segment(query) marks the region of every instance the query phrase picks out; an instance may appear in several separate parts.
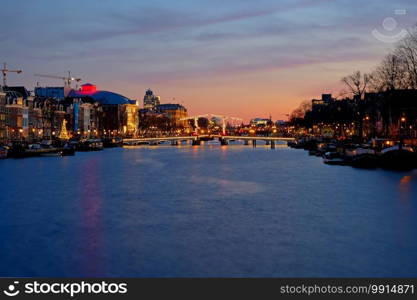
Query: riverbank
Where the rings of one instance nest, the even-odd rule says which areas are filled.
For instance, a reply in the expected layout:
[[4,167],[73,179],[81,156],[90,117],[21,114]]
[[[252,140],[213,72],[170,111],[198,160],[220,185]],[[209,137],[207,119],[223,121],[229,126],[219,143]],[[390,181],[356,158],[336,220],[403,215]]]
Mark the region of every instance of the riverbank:
[[307,150],[310,156],[315,156],[322,157],[325,164],[333,165],[348,166],[359,168],[372,169],[381,168],[395,170],[411,170],[417,168],[417,147],[413,145],[404,143],[404,142],[391,139],[374,139],[367,143],[358,144],[351,141],[340,141],[333,139],[328,139],[315,137],[299,138],[296,141],[288,143],[290,147],[297,149],[302,149]]
[[289,147],[308,151],[309,155],[322,157],[325,164],[331,165],[350,166],[358,168],[373,169],[380,168],[405,171],[417,168],[417,147],[412,145],[391,139],[374,139],[367,143],[358,144],[347,140],[340,140],[318,137],[307,137],[295,139],[286,137],[254,136],[206,136],[176,136],[130,139],[124,140],[120,138],[104,139],[85,139],[69,141],[52,140],[29,144],[22,142],[10,144],[9,146],[0,148],[0,158],[18,158],[42,156],[63,156],[74,155],[78,151],[100,151],[105,148],[137,146],[157,146],[163,144],[169,144],[173,146],[179,146],[185,144],[189,144],[193,146],[199,146],[202,142],[217,141],[223,147],[239,141],[248,146],[257,147],[257,142],[262,141],[273,150],[279,141],[287,143]]

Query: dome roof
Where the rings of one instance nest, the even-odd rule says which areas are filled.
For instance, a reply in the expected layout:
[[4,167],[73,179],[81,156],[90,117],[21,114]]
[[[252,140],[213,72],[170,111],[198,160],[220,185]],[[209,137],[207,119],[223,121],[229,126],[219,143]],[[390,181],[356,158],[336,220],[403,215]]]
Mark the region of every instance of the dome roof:
[[76,91],[75,92],[74,90],[70,92],[69,97],[76,98],[87,98],[85,97],[91,98],[95,101],[96,101],[103,105],[111,105],[130,104],[134,104],[135,101],[129,99],[119,94],[107,91],[97,91],[89,93],[88,92]]

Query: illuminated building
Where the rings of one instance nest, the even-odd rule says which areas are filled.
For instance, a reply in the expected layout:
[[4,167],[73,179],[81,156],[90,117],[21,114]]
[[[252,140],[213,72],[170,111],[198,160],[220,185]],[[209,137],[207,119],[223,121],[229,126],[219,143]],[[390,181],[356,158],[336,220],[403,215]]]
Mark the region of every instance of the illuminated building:
[[71,91],[67,97],[72,103],[73,116],[78,115],[78,118],[74,117],[74,122],[72,128],[81,134],[87,132],[99,132],[108,134],[121,134],[130,136],[134,136],[137,132],[138,126],[138,110],[137,101],[129,99],[119,94],[107,91],[98,90],[96,86],[92,84],[83,84],[80,91]]
[[312,108],[315,109],[320,109],[325,106],[329,106],[328,105],[333,103],[335,100],[332,96],[332,94],[322,94],[322,95],[321,99],[313,99],[312,102]]
[[32,102],[33,98],[30,94],[25,88],[21,86],[15,87],[4,87],[4,91],[6,92],[6,122],[7,136],[11,139],[23,139],[28,137],[29,129],[29,108],[28,104]]
[[179,104],[161,104],[157,106],[156,105],[156,110],[160,113],[165,114],[175,127],[185,127],[187,123],[187,120],[181,120],[185,118],[188,116],[187,111],[187,109],[183,106]]
[[120,106],[119,109],[119,113],[122,117],[120,126],[121,125],[123,132],[124,135],[133,136],[137,135],[139,118],[138,112],[138,108],[137,105],[133,104],[125,104],[127,105]]
[[93,108],[93,104],[87,102],[85,103],[81,103],[79,107],[78,120],[78,128],[81,132],[82,133],[88,135],[88,133],[95,129],[92,125],[91,122],[91,112]]
[[252,119],[250,123],[252,124],[250,125],[257,126],[267,126],[272,124],[270,123],[272,123],[270,119],[256,118],[254,119]]
[[160,97],[155,95],[154,95],[152,90],[148,89],[145,93],[144,100],[143,98],[143,103],[144,109],[153,110],[154,110],[156,106],[160,105]]
[[0,141],[3,141],[7,139],[6,119],[7,112],[6,107],[6,95],[0,87]]

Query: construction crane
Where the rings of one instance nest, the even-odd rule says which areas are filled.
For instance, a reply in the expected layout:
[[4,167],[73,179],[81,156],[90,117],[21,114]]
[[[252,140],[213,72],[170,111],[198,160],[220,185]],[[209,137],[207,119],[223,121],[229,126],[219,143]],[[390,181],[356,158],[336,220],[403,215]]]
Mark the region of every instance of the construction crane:
[[7,67],[7,63],[4,63],[3,65],[3,69],[1,70],[3,75],[3,86],[7,86],[7,73],[10,73],[11,72],[19,74],[22,73],[22,70],[9,70]]
[[34,76],[48,78],[56,79],[60,79],[64,81],[64,86],[69,87],[70,87],[72,82],[74,81],[77,83],[82,81],[82,79],[81,78],[77,78],[71,77],[71,74],[69,70],[68,72],[68,77],[56,76],[52,75],[38,74],[34,74]]

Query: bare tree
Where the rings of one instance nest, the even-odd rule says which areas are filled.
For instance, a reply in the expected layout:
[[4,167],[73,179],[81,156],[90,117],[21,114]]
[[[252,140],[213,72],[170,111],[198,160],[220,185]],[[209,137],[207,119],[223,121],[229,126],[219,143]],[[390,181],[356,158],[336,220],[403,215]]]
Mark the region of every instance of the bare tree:
[[406,74],[405,65],[403,59],[399,56],[395,54],[388,54],[384,59],[375,71],[372,77],[372,83],[377,91],[394,90],[402,89],[407,87],[406,80]]
[[299,107],[292,111],[292,112],[290,115],[290,120],[302,119],[308,111],[311,111],[312,106],[311,101],[310,101],[306,100],[308,101],[303,101],[299,106]]
[[417,25],[414,29],[409,31],[409,35],[401,41],[395,51],[395,55],[399,57],[403,66],[403,77],[405,88],[417,89]]
[[343,78],[342,79],[341,81],[345,84],[348,89],[348,92],[356,97],[357,97],[362,100],[364,95],[367,90],[371,78],[369,74],[363,74],[359,71],[357,71],[352,74]]

